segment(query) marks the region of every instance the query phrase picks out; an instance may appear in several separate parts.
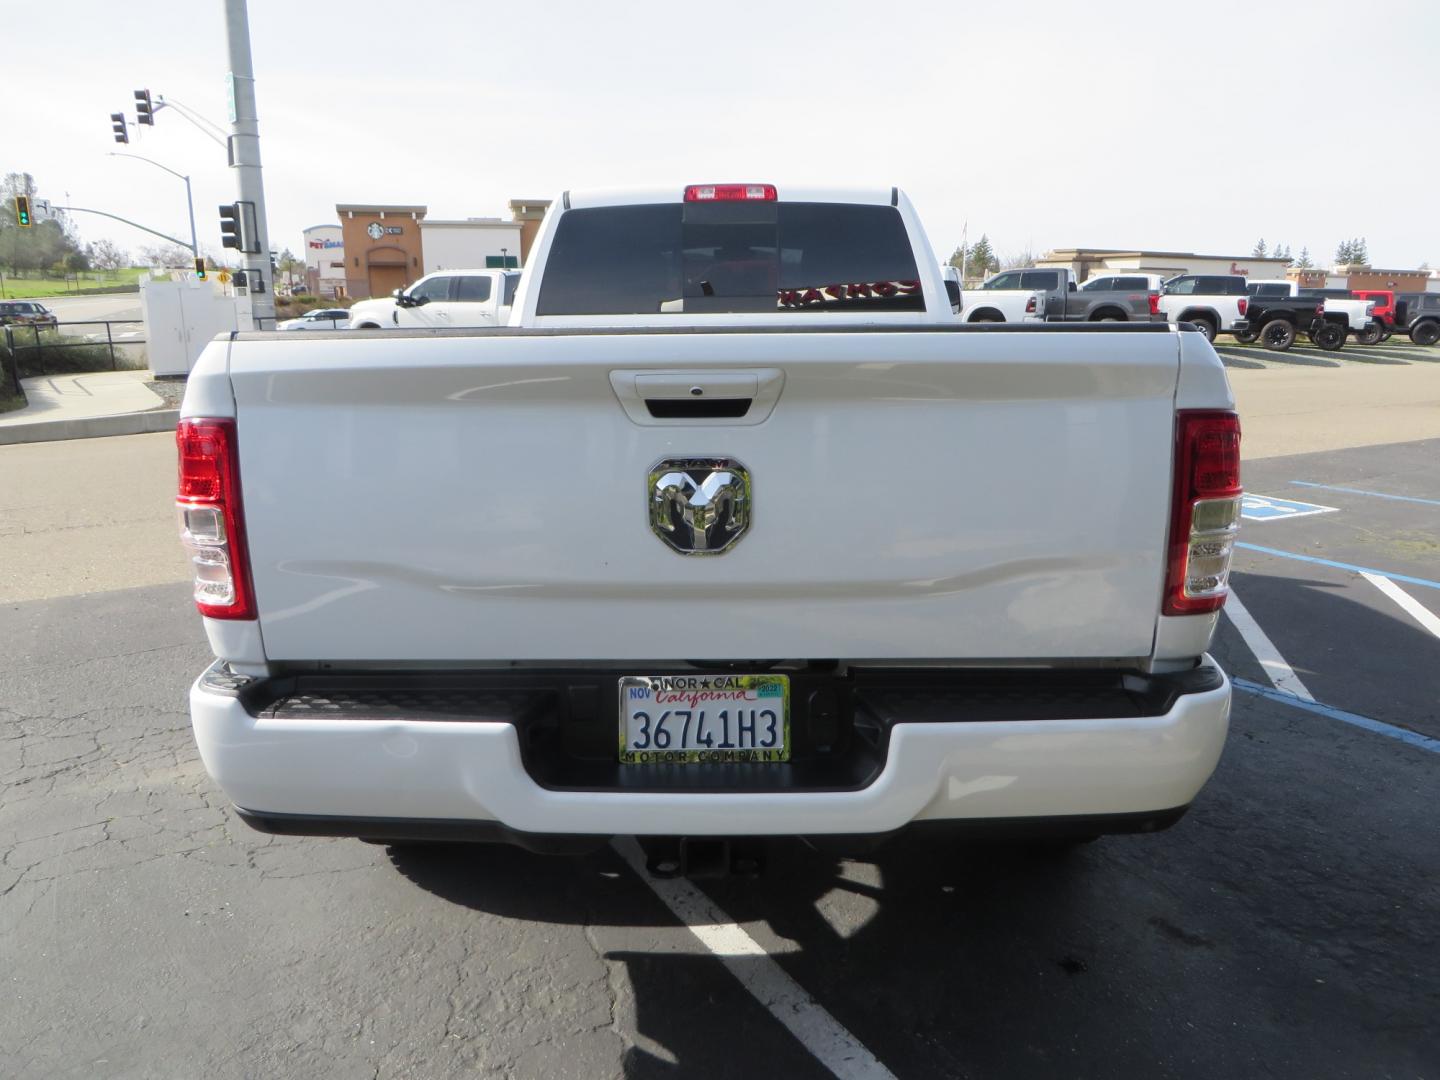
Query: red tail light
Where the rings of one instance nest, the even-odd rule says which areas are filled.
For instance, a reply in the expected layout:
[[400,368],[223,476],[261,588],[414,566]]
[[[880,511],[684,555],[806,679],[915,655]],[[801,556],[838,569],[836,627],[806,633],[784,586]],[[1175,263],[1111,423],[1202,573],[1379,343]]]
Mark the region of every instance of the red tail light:
[[1248,307],[1248,298],[1239,298],[1237,303],[1239,316],[1243,316],[1246,314]]
[[1027,301],[1025,309],[1025,314],[1034,314],[1037,309],[1037,298],[1032,295]]
[[1227,597],[1230,561],[1239,523],[1242,488],[1240,481],[1240,426],[1236,412],[1183,410],[1177,416],[1174,478],[1163,614],[1188,615],[1218,611]]
[[200,614],[217,619],[254,619],[255,613],[241,500],[234,419],[186,419],[177,426],[176,437],[179,460],[177,504],[182,543],[190,557],[194,572],[194,599]]
[[1159,310],[1160,296],[1158,292],[1152,292],[1148,294],[1149,313],[1153,316],[1159,314]]
[[712,184],[710,185],[692,185],[685,188],[684,202],[731,201],[774,201],[778,198],[775,185],[763,184]]

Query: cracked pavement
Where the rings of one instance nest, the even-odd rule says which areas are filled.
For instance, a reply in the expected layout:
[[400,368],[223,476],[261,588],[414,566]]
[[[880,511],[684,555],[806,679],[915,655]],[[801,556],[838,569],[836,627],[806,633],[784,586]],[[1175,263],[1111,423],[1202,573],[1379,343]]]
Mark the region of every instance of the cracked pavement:
[[[561,859],[504,848],[389,848],[342,840],[265,837],[240,823],[205,773],[190,736],[184,694],[211,656],[182,583],[0,602],[0,1074],[22,1078],[474,1077],[821,1077],[826,1073],[695,939],[614,851]],[[1218,773],[1186,820],[1160,836],[1107,838],[1064,860],[911,834],[872,854],[777,843],[763,878],[706,883],[705,892],[898,1077],[1440,1077],[1440,981],[1433,964],[1440,899],[1436,756],[1258,698],[1237,695],[1231,740]],[[1435,698],[1435,641],[1397,623],[1365,594],[1315,593],[1301,620],[1281,621],[1299,586],[1282,574],[1243,565],[1246,601],[1315,689],[1340,705],[1402,723]],[[1215,653],[1233,674],[1259,682],[1264,672],[1223,623]],[[1384,634],[1387,668],[1377,669],[1354,643]],[[0,563],[16,557],[0,530]],[[170,469],[168,442],[154,467]]]

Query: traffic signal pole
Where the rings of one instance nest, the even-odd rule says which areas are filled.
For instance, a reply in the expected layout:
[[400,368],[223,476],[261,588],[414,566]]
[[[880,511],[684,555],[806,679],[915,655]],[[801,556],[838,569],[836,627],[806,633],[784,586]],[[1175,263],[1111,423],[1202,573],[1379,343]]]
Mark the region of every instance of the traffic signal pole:
[[226,27],[230,66],[229,77],[232,101],[231,116],[231,166],[236,170],[238,201],[253,205],[255,232],[243,254],[255,329],[275,329],[275,315],[273,285],[260,158],[255,89],[246,0],[225,0]]

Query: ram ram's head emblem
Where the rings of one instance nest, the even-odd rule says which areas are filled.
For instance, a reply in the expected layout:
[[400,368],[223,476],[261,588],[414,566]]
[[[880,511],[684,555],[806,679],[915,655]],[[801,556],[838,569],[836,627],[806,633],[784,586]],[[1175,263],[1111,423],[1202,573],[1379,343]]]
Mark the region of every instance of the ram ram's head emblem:
[[734,545],[748,529],[751,518],[752,489],[749,472],[736,461],[724,458],[663,459],[650,471],[648,496],[650,525],[655,534],[675,551],[688,555],[710,555],[722,553]]

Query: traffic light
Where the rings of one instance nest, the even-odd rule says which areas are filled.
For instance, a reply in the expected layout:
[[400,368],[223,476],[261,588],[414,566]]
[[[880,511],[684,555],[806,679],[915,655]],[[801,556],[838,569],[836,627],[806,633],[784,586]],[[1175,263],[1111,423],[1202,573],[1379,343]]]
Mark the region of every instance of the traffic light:
[[226,204],[219,207],[221,223],[222,247],[241,250],[240,219],[240,209],[238,204]]
[[28,195],[16,195],[14,199],[17,226],[27,228],[32,227],[33,223],[31,215],[30,200]]
[[129,144],[129,139],[126,120],[123,113],[114,113],[110,115],[115,141],[122,144]]
[[205,281],[207,275],[204,257],[197,256],[194,260],[195,273],[198,280]]
[[241,201],[231,204],[224,204],[219,207],[221,222],[222,245],[249,254],[258,254],[257,237],[258,232],[254,202]]
[[149,90],[134,90],[134,95],[136,102],[137,124],[153,126],[154,122],[153,116],[154,110]]

